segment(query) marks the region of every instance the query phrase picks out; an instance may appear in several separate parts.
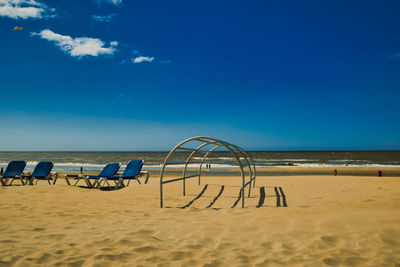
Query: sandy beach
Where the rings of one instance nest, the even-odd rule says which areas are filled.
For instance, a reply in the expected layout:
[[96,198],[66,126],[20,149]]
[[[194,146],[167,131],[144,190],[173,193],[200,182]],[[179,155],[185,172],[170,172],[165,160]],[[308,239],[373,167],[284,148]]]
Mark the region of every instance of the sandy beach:
[[[159,208],[159,177],[153,174],[145,186],[132,182],[130,186],[120,190],[106,191],[67,186],[62,176],[54,187],[42,181],[36,186],[16,186],[0,187],[0,266],[208,266],[390,266],[400,266],[400,177],[334,176],[307,175],[297,176],[260,176],[250,198],[246,198],[246,208],[231,208],[238,195],[241,178],[228,176],[204,177],[201,186],[197,186],[195,181],[190,182],[187,196],[181,196],[181,183],[172,183],[165,186],[165,208]],[[287,207],[276,207],[275,186],[282,187],[287,198]],[[209,185],[203,195],[186,209],[178,208],[186,205],[197,196],[205,184]],[[266,197],[263,207],[255,208],[259,202],[260,187],[265,187]],[[207,208],[220,191],[222,184],[226,188],[211,208]]]

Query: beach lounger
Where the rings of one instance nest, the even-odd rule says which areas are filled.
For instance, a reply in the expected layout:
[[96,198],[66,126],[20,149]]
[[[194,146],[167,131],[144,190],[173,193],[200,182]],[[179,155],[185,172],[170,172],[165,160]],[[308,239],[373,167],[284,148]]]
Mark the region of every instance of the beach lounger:
[[[26,161],[11,161],[8,165],[3,175],[0,175],[0,183],[4,186],[6,186],[9,179],[15,180],[13,179],[19,179],[23,185],[25,184],[24,181],[21,176],[22,176],[22,173],[26,165]],[[11,182],[10,185],[12,182],[11,180]]]
[[148,171],[142,171],[143,164],[143,160],[133,160],[128,163],[126,168],[122,176],[123,179],[128,181],[127,185],[129,185],[131,179],[136,180],[140,185],[141,183],[139,179],[140,178],[145,175],[146,175],[145,184],[147,184],[149,178],[150,172]]
[[112,181],[111,180],[115,182],[115,189],[125,187],[124,180],[128,180],[127,187],[129,184],[131,179],[132,180],[136,180],[140,185],[141,183],[139,179],[139,178],[143,176],[143,175],[147,175],[147,177],[145,181],[146,184],[147,182],[150,174],[147,170],[142,172],[141,170],[143,166],[143,161],[141,160],[131,160],[127,165],[124,171],[121,176],[104,177],[99,180],[96,186],[97,188],[101,188],[103,182],[103,187],[107,184],[110,188],[111,186],[108,181]]
[[[108,163],[103,169],[100,173],[100,174],[96,176],[78,175],[66,175],[66,181],[68,185],[71,185],[69,178],[77,179],[74,185],[75,187],[82,178],[84,180],[89,188],[92,188],[97,186],[98,182],[101,178],[107,178],[112,177],[117,173],[120,166],[120,164],[118,163]],[[93,184],[90,180],[91,179],[95,179],[94,180]]]
[[47,180],[49,184],[51,184],[50,180],[53,180],[53,186],[56,182],[58,177],[58,173],[51,173],[52,167],[53,169],[54,163],[52,162],[39,162],[36,166],[34,170],[31,175],[23,175],[23,178],[27,179],[26,180],[26,184],[33,185],[35,180],[36,180],[36,184],[37,184],[39,180]]

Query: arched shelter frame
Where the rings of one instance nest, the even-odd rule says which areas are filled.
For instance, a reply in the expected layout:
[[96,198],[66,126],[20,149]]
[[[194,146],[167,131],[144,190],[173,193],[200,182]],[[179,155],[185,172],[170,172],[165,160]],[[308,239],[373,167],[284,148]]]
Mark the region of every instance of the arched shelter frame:
[[[249,154],[244,150],[237,146],[224,141],[209,137],[200,136],[198,137],[192,137],[181,142],[174,147],[165,158],[160,174],[160,207],[164,207],[163,194],[163,188],[164,184],[175,182],[182,181],[182,191],[183,195],[186,195],[186,180],[192,178],[198,177],[198,183],[200,186],[202,168],[203,164],[211,153],[221,148],[229,152],[233,159],[239,167],[242,179],[242,185],[240,191],[240,196],[243,209],[245,205],[245,198],[244,191],[247,186],[249,187],[248,196],[250,198],[251,186],[255,187],[256,172],[256,168],[253,160]],[[173,179],[165,180],[165,175],[169,171],[165,168],[169,165],[176,165],[179,164],[184,164],[183,172],[183,176]],[[194,163],[195,155],[200,153],[204,154],[199,163],[198,173],[194,175],[188,175],[188,165]],[[177,152],[190,152],[185,162],[171,162],[171,159]],[[184,146],[193,143],[201,143],[195,148],[189,148]],[[246,172],[248,177],[248,181],[246,178]]]

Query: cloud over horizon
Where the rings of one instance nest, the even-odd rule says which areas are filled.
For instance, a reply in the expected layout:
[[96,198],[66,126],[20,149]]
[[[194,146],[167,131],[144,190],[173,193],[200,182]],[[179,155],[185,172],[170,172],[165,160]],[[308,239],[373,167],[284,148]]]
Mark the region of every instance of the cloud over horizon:
[[96,56],[103,54],[113,55],[117,51],[115,47],[118,45],[118,41],[111,41],[109,47],[104,47],[105,43],[101,40],[97,38],[81,37],[72,38],[71,36],[58,34],[48,29],[45,29],[38,33],[31,32],[31,36],[39,36],[43,39],[53,42],[63,51],[67,53],[73,57],[81,58],[85,56]]
[[25,19],[34,18],[39,19],[49,17],[54,17],[55,8],[50,8],[45,4],[38,1],[32,0],[0,0],[0,16],[7,17],[14,19]]

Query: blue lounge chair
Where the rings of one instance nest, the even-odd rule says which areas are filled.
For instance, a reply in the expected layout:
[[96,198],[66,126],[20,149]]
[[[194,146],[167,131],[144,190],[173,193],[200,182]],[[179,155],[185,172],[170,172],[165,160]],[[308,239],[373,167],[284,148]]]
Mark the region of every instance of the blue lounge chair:
[[49,184],[51,184],[50,180],[53,180],[53,186],[56,182],[58,177],[57,173],[52,174],[51,171],[55,163],[51,162],[39,162],[36,166],[34,170],[31,175],[25,175],[22,177],[27,179],[26,184],[33,185],[34,180],[36,180],[36,184],[37,184],[39,180],[47,180]]
[[146,184],[149,177],[150,172],[142,172],[141,170],[143,166],[143,161],[141,160],[131,160],[127,165],[124,171],[121,176],[104,177],[100,179],[96,185],[97,188],[101,188],[103,182],[103,187],[104,187],[106,183],[110,188],[112,186],[107,182],[111,180],[115,182],[115,189],[122,188],[120,187],[125,187],[124,180],[128,180],[127,187],[129,184],[131,179],[136,180],[140,185],[141,183],[139,179],[143,175],[147,174],[147,177],[145,181]]
[[[0,183],[4,186],[6,186],[9,179],[19,179],[23,185],[25,184],[21,176],[24,169],[26,165],[26,161],[11,161],[8,165],[4,173],[5,174],[0,175]],[[12,183],[11,181],[10,185]]]
[[127,185],[129,185],[131,179],[136,180],[140,185],[141,183],[139,179],[139,178],[143,176],[143,175],[147,175],[145,182],[146,185],[149,178],[150,172],[146,171],[142,171],[143,164],[143,160],[133,160],[128,163],[124,172],[121,177],[125,180],[129,180],[128,181]]
[[[86,183],[89,188],[97,187],[96,186],[97,184],[101,178],[108,178],[112,177],[117,173],[119,168],[120,168],[120,164],[118,163],[108,163],[103,169],[100,173],[100,174],[96,176],[78,175],[66,175],[66,181],[68,185],[71,185],[69,178],[73,178],[77,180],[74,185],[75,187],[82,178]],[[92,183],[89,179],[93,179],[96,180]]]

